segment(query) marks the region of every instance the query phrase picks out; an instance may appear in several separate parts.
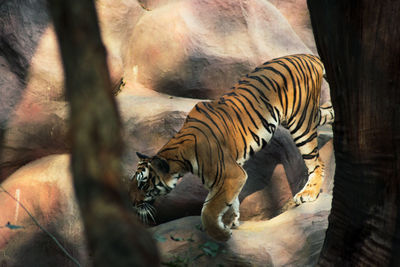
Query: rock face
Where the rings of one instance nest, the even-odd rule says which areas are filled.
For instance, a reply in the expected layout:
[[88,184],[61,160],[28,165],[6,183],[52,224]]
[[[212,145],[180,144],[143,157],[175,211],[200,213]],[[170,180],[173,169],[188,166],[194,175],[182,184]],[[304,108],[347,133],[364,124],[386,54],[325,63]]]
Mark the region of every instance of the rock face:
[[221,0],[204,1],[196,0],[184,1],[171,1],[167,4],[162,5],[143,15],[134,29],[130,45],[131,49],[128,53],[128,57],[131,61],[126,64],[124,77],[129,80],[133,69],[136,70],[135,77],[140,83],[153,90],[173,95],[203,98],[214,98],[234,85],[238,79],[258,65],[273,58],[285,55],[299,53],[310,53],[309,49],[304,45],[285,19],[274,6],[267,1],[257,0],[228,2]]
[[296,33],[313,53],[317,54],[317,50],[312,29],[311,22],[306,0],[269,0],[285,17],[288,21]]
[[[25,1],[2,1],[0,8],[0,79],[0,127],[5,129],[5,125],[10,115],[22,97],[23,92],[28,74],[28,69],[36,47],[45,29],[49,19],[46,10],[45,1],[39,0],[30,1],[29,3]],[[32,6],[36,7],[35,12],[31,12]],[[32,23],[25,23],[28,21]]]
[[[0,190],[0,201],[1,205],[0,222],[0,265],[8,266],[77,266],[64,255],[51,238],[39,229],[27,212],[28,211],[38,222],[42,226],[60,241],[68,252],[85,266],[88,262],[85,241],[82,231],[83,227],[74,194],[69,169],[69,155],[52,155],[33,162],[21,168],[7,179],[1,186],[7,191]],[[17,228],[6,227],[7,222]],[[24,206],[18,205],[18,201]]]
[[67,140],[67,134],[68,128],[67,123],[68,111],[67,102],[47,101],[35,102],[25,106],[19,105],[19,112],[15,114],[9,122],[4,137],[3,146],[0,151],[2,151],[0,167],[1,171],[0,176],[0,181],[9,175],[24,164],[49,154],[64,153],[68,151],[69,147]]
[[217,266],[221,264],[225,266],[315,266],[319,253],[322,246],[328,224],[328,216],[331,204],[331,196],[327,194],[322,194],[315,202],[302,204],[270,220],[254,222],[250,221],[242,223],[239,228],[233,231],[232,237],[227,243],[217,243],[209,238],[206,234],[198,229],[201,222],[198,216],[184,218],[157,226],[150,229],[157,242],[163,258],[163,262],[168,263],[172,266]]

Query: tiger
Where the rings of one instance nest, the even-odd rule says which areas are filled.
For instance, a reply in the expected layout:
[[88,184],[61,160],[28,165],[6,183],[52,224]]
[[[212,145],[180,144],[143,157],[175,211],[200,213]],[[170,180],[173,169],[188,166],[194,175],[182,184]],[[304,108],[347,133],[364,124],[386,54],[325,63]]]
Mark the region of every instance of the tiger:
[[[206,198],[201,211],[202,226],[209,236],[218,241],[226,241],[231,237],[233,229],[239,226],[239,195],[247,179],[247,174],[242,165],[253,155],[267,145],[279,125],[288,129],[303,158],[308,171],[308,179],[305,185],[294,197],[295,204],[313,201],[318,197],[324,177],[324,165],[319,155],[317,140],[317,127],[334,121],[334,112],[330,102],[320,106],[320,95],[324,69],[323,63],[317,56],[306,54],[296,54],[267,61],[239,80],[236,85],[218,99],[198,102],[188,114],[180,130],[153,156],[147,156],[138,152],[139,163],[129,185],[129,196],[137,213],[144,219],[149,215],[153,218],[154,208],[152,204],[157,197],[167,194],[174,189],[179,179],[189,172],[198,176],[209,193]],[[223,216],[229,213],[233,214],[228,221],[223,220]]]

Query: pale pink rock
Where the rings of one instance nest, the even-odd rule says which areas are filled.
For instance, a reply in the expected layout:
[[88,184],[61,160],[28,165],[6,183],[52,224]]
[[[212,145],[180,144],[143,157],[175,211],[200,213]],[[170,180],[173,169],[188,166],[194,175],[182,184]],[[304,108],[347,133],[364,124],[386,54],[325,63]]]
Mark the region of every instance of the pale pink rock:
[[276,6],[279,11],[283,14],[290,24],[296,33],[313,53],[317,54],[317,50],[315,42],[309,13],[307,4],[307,0],[269,0],[269,2]]
[[146,87],[156,91],[179,96],[207,98],[214,98],[230,88],[239,78],[260,64],[273,58],[290,54],[301,53],[311,53],[292,29],[287,21],[274,6],[267,1],[261,0],[236,1],[212,0],[203,1],[197,0],[183,0],[181,1],[171,1],[167,4],[161,5],[141,16],[134,29],[127,57],[130,61],[125,66],[125,77],[127,81],[136,80]]
[[[41,231],[28,214],[26,210],[37,220],[39,224],[59,240],[68,252],[81,262],[85,266],[88,259],[83,231],[83,226],[75,198],[69,167],[69,155],[53,155],[40,159],[22,167],[7,179],[1,186],[9,193],[0,190],[0,201],[1,205],[0,222],[0,263],[7,266],[77,266],[62,253],[50,236]],[[7,223],[20,228],[12,229],[5,227]],[[17,203],[20,202],[27,210]]]

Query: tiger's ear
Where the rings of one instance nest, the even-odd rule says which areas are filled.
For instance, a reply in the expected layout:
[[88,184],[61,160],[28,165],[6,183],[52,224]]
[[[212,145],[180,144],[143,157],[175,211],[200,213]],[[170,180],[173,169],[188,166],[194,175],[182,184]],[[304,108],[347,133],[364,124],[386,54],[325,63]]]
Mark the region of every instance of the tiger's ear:
[[138,158],[142,160],[145,159],[149,158],[149,156],[139,153],[141,152],[136,152],[136,154],[138,157]]
[[162,157],[154,156],[151,161],[151,165],[158,171],[164,174],[165,174],[169,173],[170,167],[168,163],[165,159],[161,158]]

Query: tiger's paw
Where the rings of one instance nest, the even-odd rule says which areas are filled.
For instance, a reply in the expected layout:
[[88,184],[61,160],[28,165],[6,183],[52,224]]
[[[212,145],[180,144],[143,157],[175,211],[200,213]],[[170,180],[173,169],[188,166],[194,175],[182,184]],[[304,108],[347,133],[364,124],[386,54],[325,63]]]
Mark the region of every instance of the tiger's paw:
[[323,169],[323,165],[321,164],[322,168],[318,168],[311,174],[310,174],[309,178],[306,184],[301,191],[297,193],[294,197],[294,202],[295,200],[296,205],[298,205],[305,202],[310,202],[314,201],[318,198],[322,184],[324,174]]
[[207,234],[212,238],[217,241],[221,242],[225,242],[229,240],[231,238],[232,234],[232,232],[228,226],[224,225],[224,228],[222,229],[220,228],[206,229]]
[[240,226],[240,222],[238,218],[239,218],[238,216],[237,219],[236,217],[234,221],[233,221],[231,226],[229,227],[232,229],[236,229]]
[[239,212],[232,208],[231,208],[223,215],[222,220],[222,222],[229,228],[234,229],[238,228],[240,224],[239,220],[240,214]]
[[229,240],[232,235],[232,232],[229,226],[223,223],[221,219],[217,220],[204,220],[204,217],[202,221],[203,228],[209,236],[217,241],[222,242]]
[[318,198],[320,191],[320,187],[314,186],[310,186],[306,185],[305,188],[294,196],[294,202],[298,205],[305,202],[310,202],[314,201]]

